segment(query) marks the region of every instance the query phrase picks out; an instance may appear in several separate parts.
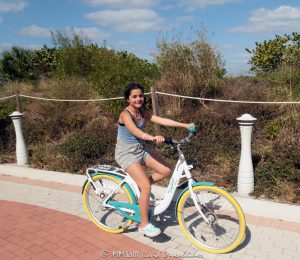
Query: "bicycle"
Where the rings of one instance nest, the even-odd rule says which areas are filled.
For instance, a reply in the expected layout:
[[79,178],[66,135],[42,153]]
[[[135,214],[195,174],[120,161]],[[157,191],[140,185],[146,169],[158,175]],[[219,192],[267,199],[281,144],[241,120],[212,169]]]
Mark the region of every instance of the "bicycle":
[[[155,216],[160,214],[168,208],[171,202],[176,190],[179,186],[179,182],[184,178],[187,185],[181,192],[176,200],[175,214],[179,224],[186,237],[197,247],[207,252],[214,253],[226,253],[231,251],[241,244],[244,238],[246,225],[243,211],[237,201],[228,192],[221,188],[216,186],[213,182],[196,182],[192,177],[191,171],[195,166],[192,164],[188,164],[182,151],[181,146],[191,141],[194,133],[190,131],[188,136],[180,140],[176,140],[169,138],[166,139],[165,143],[170,145],[177,153],[179,158],[167,188],[164,198],[156,205],[149,206],[149,216]],[[103,230],[112,233],[123,233],[134,222],[141,223],[141,218],[139,210],[138,200],[140,193],[138,186],[130,176],[123,169],[108,165],[97,165],[86,170],[87,179],[82,188],[83,202],[85,209],[93,223]]]

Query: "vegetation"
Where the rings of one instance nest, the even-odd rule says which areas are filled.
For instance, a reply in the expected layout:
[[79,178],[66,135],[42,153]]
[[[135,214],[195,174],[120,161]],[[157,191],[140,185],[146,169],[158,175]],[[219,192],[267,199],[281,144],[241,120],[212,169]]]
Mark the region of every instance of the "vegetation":
[[275,39],[273,39],[266,41],[266,40],[261,43],[255,42],[256,48],[251,50],[246,48],[247,53],[253,54],[249,62],[252,65],[251,70],[257,73],[273,72],[280,69],[284,66],[299,67],[300,63],[300,34],[295,32],[290,35],[286,35],[282,36],[276,35]]
[[[52,32],[55,48],[45,46],[39,50],[26,50],[14,47],[9,51],[3,52],[0,64],[0,83],[1,97],[13,94],[18,90],[23,94],[42,97],[65,99],[94,99],[104,97],[122,96],[124,86],[133,81],[140,82],[149,90],[151,86],[156,86],[158,90],[183,95],[239,100],[295,100],[300,101],[299,55],[298,34],[294,33],[289,36],[276,36],[276,39],[257,44],[257,48],[250,51],[253,55],[250,61],[257,75],[250,77],[225,77],[224,62],[211,46],[203,33],[196,34],[195,39],[185,42],[179,36],[169,41],[163,36],[157,43],[157,52],[155,56],[155,63],[140,59],[133,54],[122,51],[109,50],[104,45],[100,47],[81,36],[73,34],[71,38],[60,32]],[[258,118],[253,130],[252,154],[255,171],[255,196],[296,203],[300,203],[300,151],[299,147],[300,135],[300,113],[298,105],[274,105],[230,104],[215,102],[198,103],[198,101],[171,97],[158,96],[160,115],[182,121],[195,122],[200,129],[196,139],[192,143],[185,147],[188,157],[197,161],[196,178],[213,181],[231,190],[235,190],[236,186],[240,151],[240,136],[238,124],[235,119],[245,113],[249,113]],[[54,170],[81,173],[90,165],[101,163],[114,164],[114,146],[116,135],[118,113],[125,104],[123,100],[116,100],[101,102],[51,102],[32,100],[23,98],[25,140],[30,152],[30,164],[35,167]],[[14,162],[15,136],[13,126],[8,115],[15,110],[15,99],[0,101],[0,162]],[[260,58],[269,53],[275,43],[282,47],[279,61]],[[160,127],[160,133],[166,136],[181,137],[186,134],[185,130]],[[159,148],[160,152],[171,162],[176,160],[168,149]],[[154,126],[148,125],[146,131],[154,134]],[[288,56],[291,51],[293,60]]]
[[[194,39],[191,39],[189,43],[185,43],[181,36],[177,36],[169,42],[165,36],[156,42],[158,51],[155,56],[161,75],[160,79],[157,82],[158,89],[161,91],[181,95],[199,97],[214,97],[218,92],[221,80],[225,74],[224,64],[216,50],[212,48],[207,39],[206,39],[206,32],[196,32]],[[181,109],[184,105],[184,101],[180,100],[174,100],[172,103],[172,111]]]

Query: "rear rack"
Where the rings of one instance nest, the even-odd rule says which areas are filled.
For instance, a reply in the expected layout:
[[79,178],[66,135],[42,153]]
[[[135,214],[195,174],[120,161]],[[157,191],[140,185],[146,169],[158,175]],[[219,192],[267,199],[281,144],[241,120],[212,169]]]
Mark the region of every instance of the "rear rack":
[[95,165],[87,169],[87,172],[92,172],[90,171],[95,172],[99,171],[112,172],[117,172],[125,174],[123,173],[125,173],[123,169],[121,168],[110,165]]

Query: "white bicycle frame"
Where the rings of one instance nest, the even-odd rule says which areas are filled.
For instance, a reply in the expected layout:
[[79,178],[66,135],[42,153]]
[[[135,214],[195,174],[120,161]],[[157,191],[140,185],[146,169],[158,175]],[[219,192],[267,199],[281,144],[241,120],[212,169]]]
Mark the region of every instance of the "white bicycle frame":
[[[160,202],[160,203],[152,208],[153,215],[159,215],[167,209],[171,203],[179,183],[180,179],[185,178],[188,180],[188,184],[189,190],[195,206],[202,217],[208,224],[208,220],[202,211],[200,207],[201,203],[196,195],[193,190],[192,187],[195,182],[192,178],[190,170],[194,167],[192,165],[188,165],[184,156],[178,145],[177,147],[179,155],[179,158],[176,165],[166,191],[164,198]],[[99,195],[103,189],[103,187],[98,187],[94,181],[88,171],[102,171],[100,172],[116,175],[122,178],[122,181],[111,192],[103,202],[102,206],[106,207],[115,208],[112,206],[106,203],[111,197],[114,193],[118,191],[124,183],[127,183],[131,188],[135,194],[137,199],[140,197],[140,191],[137,185],[133,179],[123,169],[106,165],[99,165],[87,169],[86,173],[89,181],[93,184],[96,193]],[[125,212],[130,213],[134,213],[131,209],[122,208]]]

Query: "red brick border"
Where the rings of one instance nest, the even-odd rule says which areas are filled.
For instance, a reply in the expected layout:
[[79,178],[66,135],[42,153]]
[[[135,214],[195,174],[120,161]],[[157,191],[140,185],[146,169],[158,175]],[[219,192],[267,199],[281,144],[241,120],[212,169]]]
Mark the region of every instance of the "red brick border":
[[53,210],[36,206],[2,200],[0,203],[0,253],[1,259],[41,259],[45,260],[50,259],[62,259],[66,260],[83,259],[123,259],[122,254],[132,255],[131,259],[146,259],[146,255],[154,257],[151,259],[166,259],[166,254],[121,234],[113,234],[107,233],[97,228],[90,222],[79,217]]

